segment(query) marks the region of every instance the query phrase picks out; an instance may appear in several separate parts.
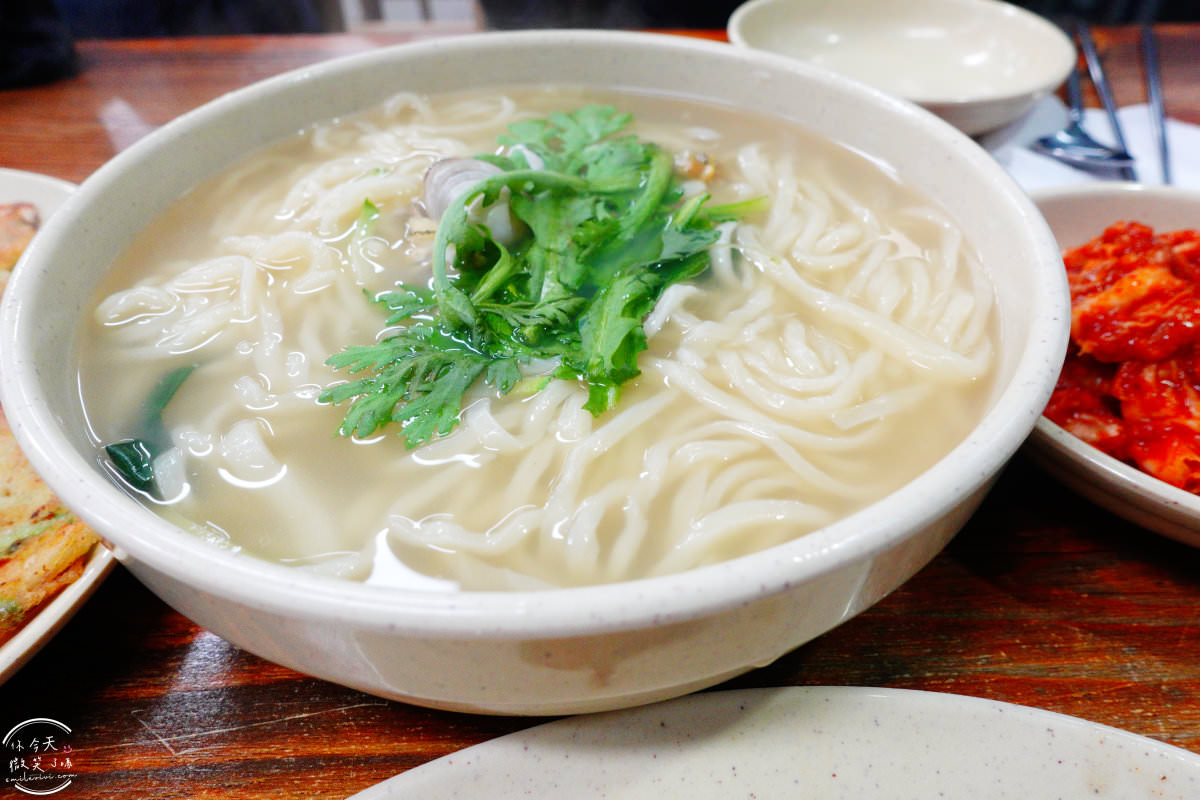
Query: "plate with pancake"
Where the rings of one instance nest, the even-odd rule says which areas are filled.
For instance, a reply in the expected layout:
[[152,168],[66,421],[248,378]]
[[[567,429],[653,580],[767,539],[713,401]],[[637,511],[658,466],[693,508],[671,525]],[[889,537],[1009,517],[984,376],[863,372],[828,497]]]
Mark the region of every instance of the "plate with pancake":
[[[0,684],[9,678],[51,638],[91,594],[114,564],[112,552],[62,505],[27,462],[15,440],[6,418],[0,409]],[[13,269],[19,269],[20,256],[43,223],[75,189],[73,184],[53,177],[9,169],[0,169],[0,289]]]

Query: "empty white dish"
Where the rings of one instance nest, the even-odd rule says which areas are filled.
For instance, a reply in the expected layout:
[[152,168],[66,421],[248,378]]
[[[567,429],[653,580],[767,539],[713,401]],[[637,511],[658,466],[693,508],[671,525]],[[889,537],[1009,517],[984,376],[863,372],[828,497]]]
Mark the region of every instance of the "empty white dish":
[[1200,756],[1132,733],[1047,711],[966,696],[919,691],[852,687],[792,687],[707,693],[631,711],[562,720],[505,736],[422,765],[354,796],[353,800],[398,800],[402,798],[605,798],[625,800],[687,797],[696,800],[760,797],[848,798],[882,800],[941,798],[1056,800],[1063,798],[1192,798],[1200,794]]
[[917,103],[972,135],[993,130],[1022,116],[1037,100],[1061,86],[1076,61],[1074,44],[1059,28],[1033,13],[999,0],[749,0],[732,14],[727,33],[733,44],[782,54],[821,66]]

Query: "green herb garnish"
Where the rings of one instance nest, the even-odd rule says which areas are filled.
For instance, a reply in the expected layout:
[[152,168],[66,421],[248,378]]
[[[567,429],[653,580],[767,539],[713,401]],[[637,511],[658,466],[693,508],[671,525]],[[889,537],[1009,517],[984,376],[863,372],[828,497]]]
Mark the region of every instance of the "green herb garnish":
[[[390,423],[400,423],[409,449],[451,431],[458,422],[464,393],[480,378],[501,392],[531,389],[519,366],[533,359],[557,358],[556,378],[581,380],[588,388],[587,409],[598,416],[618,402],[621,385],[640,374],[636,356],[648,347],[642,321],[668,286],[700,275],[709,265],[708,248],[718,239],[715,223],[759,208],[752,203],[705,209],[707,195],[684,199],[674,175],[673,158],[655,144],[621,133],[631,118],[605,106],[591,106],[513,125],[499,140],[508,155],[478,156],[504,171],[483,179],[457,197],[441,218],[435,240],[430,288],[404,286],[375,298],[388,313],[387,326],[407,325],[376,344],[349,347],[326,362],[360,378],[330,387],[320,396],[323,403],[352,401],[339,432],[364,438]],[[488,206],[503,199],[529,233],[507,247],[469,214],[476,201]]]
[[194,369],[196,365],[186,365],[172,370],[162,377],[142,404],[138,436],[108,444],[104,448],[114,468],[125,482],[134,488],[161,498],[153,466],[154,459],[171,447],[171,440],[162,418],[165,408]]
[[0,624],[13,624],[18,621],[23,617],[25,610],[22,604],[15,599],[0,595]]
[[[52,510],[45,516],[38,515],[35,519],[27,520],[10,524],[0,534],[0,559],[9,556],[18,551],[20,543],[57,525],[65,518],[73,518],[69,511],[63,510]],[[2,606],[2,597],[0,597],[0,606]]]

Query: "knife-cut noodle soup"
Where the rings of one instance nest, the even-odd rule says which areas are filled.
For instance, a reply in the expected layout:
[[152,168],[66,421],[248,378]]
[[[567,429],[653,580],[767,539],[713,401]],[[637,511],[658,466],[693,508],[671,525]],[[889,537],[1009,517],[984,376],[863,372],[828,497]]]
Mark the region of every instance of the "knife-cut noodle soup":
[[[983,414],[992,359],[991,287],[972,250],[944,211],[900,183],[880,164],[788,123],[681,100],[561,88],[517,88],[502,94],[403,95],[360,115],[323,123],[249,157],[183,197],[135,240],[111,271],[80,340],[80,386],[101,462],[116,476],[121,471],[103,444],[146,440],[151,483],[126,485],[145,504],[216,544],[303,569],[374,583],[432,589],[525,589],[605,583],[671,573],[759,551],[826,526],[900,488],[952,449]],[[606,395],[612,406],[594,414],[594,386],[565,368],[571,355],[527,357],[502,391],[485,370],[466,385],[458,418],[420,438],[404,419],[355,436],[339,432],[352,401],[330,395],[365,373],[327,363],[331,356],[450,312],[426,303],[407,320],[393,320],[370,299],[403,286],[428,293],[439,286],[433,265],[442,201],[430,198],[430,166],[484,154],[514,156],[510,124],[601,103],[632,115],[626,130],[670,155],[679,208],[695,197],[732,212],[705,217],[707,268],[663,288],[641,319],[647,348],[636,355],[637,374]],[[496,240],[479,252],[521,254],[539,206],[520,217],[507,187],[463,211]],[[461,244],[443,248],[455,278]],[[450,175],[448,198],[474,180]],[[581,339],[601,338],[597,311]],[[474,162],[481,176],[495,174],[486,158]],[[532,152],[520,153],[531,169],[544,166]],[[490,289],[469,293],[478,310]],[[601,288],[563,306],[592,302]]]

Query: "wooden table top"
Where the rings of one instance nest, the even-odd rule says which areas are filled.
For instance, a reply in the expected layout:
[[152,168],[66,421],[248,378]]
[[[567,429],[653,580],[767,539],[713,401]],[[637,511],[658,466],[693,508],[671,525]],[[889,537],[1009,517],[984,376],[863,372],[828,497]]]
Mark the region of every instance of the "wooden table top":
[[[900,589],[863,614],[775,662],[723,686],[858,685],[930,690],[984,697],[1057,711],[1139,733],[1200,753],[1200,552],[1140,529],[1075,496],[1018,455],[973,518],[943,553]],[[541,722],[537,719],[474,716],[429,710],[383,700],[290,671],[238,650],[172,611],[119,567],[67,626],[0,690],[0,731],[36,716],[60,720],[72,728],[75,781],[59,796],[74,798],[342,798],[435,757]],[[35,88],[0,91],[0,165],[79,181],[150,129],[230,89],[285,70],[411,36],[382,34],[81,42],[82,72],[67,80]],[[1200,124],[1200,26],[1172,25],[1158,28],[1168,109],[1174,117]],[[1098,38],[1121,105],[1144,100],[1135,30],[1102,28]],[[0,797],[17,797],[16,790],[0,784]]]

